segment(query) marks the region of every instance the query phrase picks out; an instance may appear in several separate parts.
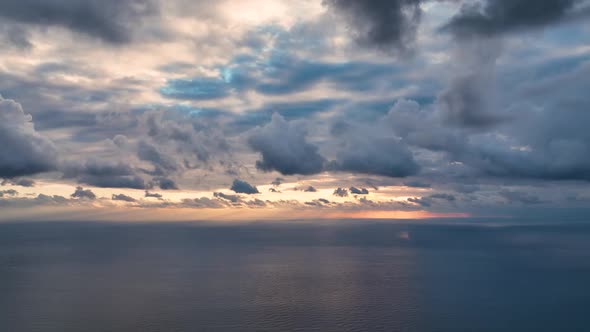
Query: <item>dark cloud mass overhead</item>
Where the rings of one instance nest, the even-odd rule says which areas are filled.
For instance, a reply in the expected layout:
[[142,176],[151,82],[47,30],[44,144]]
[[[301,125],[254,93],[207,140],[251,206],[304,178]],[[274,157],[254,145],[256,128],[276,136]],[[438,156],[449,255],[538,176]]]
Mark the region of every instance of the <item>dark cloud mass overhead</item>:
[[[132,39],[133,31],[143,16],[157,14],[158,8],[156,1],[148,0],[86,0],[82,1],[72,0],[1,0],[0,5],[0,15],[5,21],[38,26],[58,26],[112,43],[119,44],[128,42]],[[24,39],[20,44],[26,43]]]

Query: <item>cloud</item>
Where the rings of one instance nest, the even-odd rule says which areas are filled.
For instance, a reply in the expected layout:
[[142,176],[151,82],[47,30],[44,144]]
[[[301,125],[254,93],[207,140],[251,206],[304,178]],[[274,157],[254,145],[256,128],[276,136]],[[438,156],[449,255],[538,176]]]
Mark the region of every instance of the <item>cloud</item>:
[[230,189],[231,190],[237,193],[252,194],[258,194],[259,192],[257,188],[246,182],[241,180],[235,179]]
[[373,137],[368,132],[366,136],[355,135],[344,140],[343,146],[337,154],[336,160],[332,161],[329,166],[331,170],[391,177],[404,177],[417,174],[420,168],[414,159],[411,151],[396,138],[388,137]]
[[196,208],[209,208],[213,209],[222,208],[226,208],[228,205],[218,199],[213,199],[206,197],[200,197],[202,198],[188,199],[183,199],[181,204],[183,207]]
[[146,190],[144,196],[144,197],[148,198],[152,198],[161,199],[164,197],[161,194],[157,193],[153,193]]
[[175,190],[179,189],[177,185],[173,180],[167,178],[163,178],[159,177],[161,178],[155,178],[155,182],[156,180],[158,184],[161,190]]
[[25,113],[21,105],[15,101],[10,99],[5,99],[0,96],[0,143],[0,177],[9,178],[36,174],[55,170],[57,163],[57,150],[51,141],[36,131],[31,116]]
[[275,170],[284,175],[292,175],[296,174],[307,175],[320,173],[323,169],[324,159],[318,152],[318,148],[306,140],[306,131],[302,126],[292,122],[287,122],[283,117],[278,114],[273,114],[271,122],[265,126],[255,129],[248,140],[249,145],[256,151],[261,153],[263,159],[256,162],[256,167],[261,170],[266,171],[270,171]]
[[23,178],[19,179],[9,179],[3,180],[1,184],[4,185],[12,185],[24,187],[34,187],[35,185],[35,181],[31,179]]
[[486,0],[483,4],[467,5],[444,26],[443,30],[450,31],[461,37],[467,37],[473,35],[496,35],[514,31],[538,28],[563,21],[575,19],[590,14],[587,0],[545,0],[541,2],[534,0]]
[[528,205],[541,204],[546,202],[542,200],[537,196],[527,193],[516,191],[503,190],[498,194],[505,199],[509,203],[518,203]]
[[0,193],[0,198],[5,196],[17,196],[19,192],[13,189],[9,189],[7,190],[1,190]]
[[215,192],[214,195],[214,197],[220,198],[226,200],[227,200],[233,203],[237,203],[241,202],[241,199],[239,195],[230,195],[219,192]]
[[307,192],[317,192],[317,189],[316,188],[312,186],[309,186],[302,191]]
[[154,15],[159,11],[155,1],[149,0],[104,0],[100,1],[54,0],[3,0],[0,9],[0,15],[5,21],[42,27],[55,26],[66,28],[76,32],[100,39],[106,42],[117,44],[129,43],[133,36],[134,28],[140,25],[141,19],[150,15]]
[[347,197],[349,194],[347,189],[343,188],[338,188],[334,191],[333,195],[335,196],[342,197]]
[[132,197],[128,196],[124,194],[113,194],[112,196],[112,200],[115,201],[133,202],[134,202],[138,201]]
[[420,22],[422,12],[420,6],[422,0],[367,0],[363,1],[351,0],[324,0],[323,3],[343,16],[349,23],[355,39],[361,44],[383,48],[394,48],[400,50],[405,51],[411,48],[414,42],[416,36],[416,32]]
[[424,182],[420,181],[407,181],[409,182],[404,182],[404,186],[416,188],[431,188],[432,185],[429,183]]
[[349,190],[351,194],[360,195],[368,195],[369,193],[369,192],[366,188],[362,188],[350,187]]
[[94,200],[96,199],[96,195],[89,189],[86,189],[86,190],[82,187],[78,186],[73,194],[71,194],[72,199],[73,198],[86,199],[90,200]]
[[135,170],[130,166],[121,161],[100,160],[95,158],[92,158],[85,161],[66,162],[61,167],[64,178],[75,178],[78,182],[97,187],[108,188],[120,188],[147,189],[151,187],[139,175],[135,174]]
[[436,193],[438,194],[434,194],[427,196],[419,198],[414,197],[412,198],[408,198],[407,201],[424,207],[429,207],[441,201],[449,202],[453,202],[457,199],[454,195],[443,193]]

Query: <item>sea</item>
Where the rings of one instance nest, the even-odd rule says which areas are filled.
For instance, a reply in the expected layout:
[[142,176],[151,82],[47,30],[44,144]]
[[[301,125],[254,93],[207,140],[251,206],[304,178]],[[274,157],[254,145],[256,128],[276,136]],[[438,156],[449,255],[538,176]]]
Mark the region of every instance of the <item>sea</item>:
[[590,331],[590,224],[537,223],[458,221],[386,221],[354,220],[313,221],[227,223],[223,222],[160,223],[82,222],[13,222],[0,224],[0,332],[81,332],[268,331],[566,331]]

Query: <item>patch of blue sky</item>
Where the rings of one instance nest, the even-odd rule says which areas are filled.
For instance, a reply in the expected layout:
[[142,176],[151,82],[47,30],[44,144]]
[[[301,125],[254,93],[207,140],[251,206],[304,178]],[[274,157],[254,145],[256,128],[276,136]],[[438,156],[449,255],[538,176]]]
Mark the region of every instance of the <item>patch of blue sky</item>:
[[167,85],[159,89],[161,95],[168,98],[191,100],[208,100],[224,98],[229,95],[231,86],[222,79],[220,78],[202,78],[181,79],[168,80]]
[[306,91],[322,81],[340,90],[364,92],[374,90],[381,86],[397,81],[398,85],[403,83],[400,79],[408,69],[397,66],[392,63],[378,63],[357,61],[339,62],[328,62],[311,58],[302,58],[292,44],[293,39],[298,39],[291,32],[275,26],[266,26],[253,30],[259,34],[271,34],[275,39],[273,43],[252,50],[253,54],[247,53],[237,54],[232,60],[221,66],[211,68],[219,71],[219,77],[199,77],[171,80],[159,91],[164,97],[189,100],[209,100],[225,98],[231,93],[253,90],[265,95],[285,95]]

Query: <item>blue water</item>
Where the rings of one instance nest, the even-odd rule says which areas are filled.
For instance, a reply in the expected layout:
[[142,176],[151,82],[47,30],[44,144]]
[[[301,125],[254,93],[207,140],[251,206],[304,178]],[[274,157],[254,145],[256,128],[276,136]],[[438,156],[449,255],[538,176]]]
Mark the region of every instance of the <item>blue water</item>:
[[495,226],[354,222],[317,223],[319,224],[253,224],[247,225],[51,223],[0,224],[0,331],[12,332],[29,331],[69,332],[96,331],[443,331],[590,331],[590,225]]

